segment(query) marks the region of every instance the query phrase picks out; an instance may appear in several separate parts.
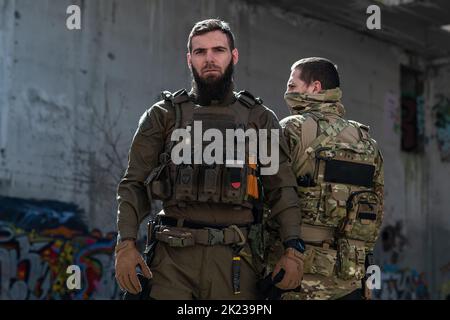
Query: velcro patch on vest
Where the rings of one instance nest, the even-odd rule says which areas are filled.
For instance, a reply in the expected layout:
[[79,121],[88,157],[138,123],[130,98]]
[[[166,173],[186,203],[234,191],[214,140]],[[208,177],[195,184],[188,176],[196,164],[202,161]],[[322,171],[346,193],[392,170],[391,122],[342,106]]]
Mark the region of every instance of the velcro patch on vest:
[[371,212],[359,212],[358,217],[359,219],[364,220],[376,220],[377,216],[375,213]]
[[325,167],[324,181],[328,182],[354,185],[367,187],[369,188],[373,187],[373,179],[375,170],[375,166],[371,165],[351,162],[339,160],[327,160]]
[[240,168],[231,168],[230,171],[230,180],[231,186],[235,189],[239,189],[241,185],[241,175]]

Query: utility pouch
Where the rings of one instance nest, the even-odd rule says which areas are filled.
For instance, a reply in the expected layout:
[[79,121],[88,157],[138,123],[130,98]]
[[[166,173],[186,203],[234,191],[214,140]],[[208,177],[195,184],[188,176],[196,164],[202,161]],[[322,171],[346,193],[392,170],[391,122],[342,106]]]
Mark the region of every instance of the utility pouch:
[[156,231],[156,239],[162,242],[166,243],[171,247],[186,247],[195,245],[195,240],[193,234],[189,232],[172,229],[162,228],[162,231]]
[[303,222],[311,224],[315,224],[315,223],[319,218],[319,212],[323,212],[324,208],[323,209],[323,204],[321,200],[322,196],[322,191],[321,186],[308,187],[304,187],[298,186],[297,190],[299,197],[299,203],[302,214],[302,218]]
[[338,277],[344,280],[361,280],[365,275],[365,248],[363,242],[348,240],[350,239],[339,239],[337,244],[338,252],[338,264],[337,271]]
[[238,203],[243,201],[245,195],[246,189],[246,166],[241,167],[224,167],[223,173],[223,177],[222,192],[221,198],[224,203]]
[[177,168],[177,174],[175,186],[175,199],[182,201],[193,201],[197,200],[197,187],[198,165],[179,165]]
[[365,241],[368,242],[374,242],[378,234],[378,232],[381,222],[381,215],[379,211],[379,199],[375,192],[371,191],[358,191],[351,194],[347,201],[346,209],[347,211],[347,215],[339,231],[347,238]]
[[220,189],[221,177],[221,170],[220,170],[222,166],[218,165],[213,165],[211,166],[202,166],[200,170],[200,175],[198,198],[199,201],[204,202],[210,201],[215,202],[220,202],[220,195],[221,187]]
[[317,274],[322,275],[328,277],[333,275],[334,270],[336,263],[337,255],[337,251],[333,249],[329,248],[324,248],[316,246],[306,245],[306,249],[304,253],[304,274]]
[[325,225],[332,227],[339,227],[347,215],[346,207],[350,192],[350,187],[346,185],[342,184],[326,183],[324,190],[324,211],[322,216],[321,214],[321,222]]
[[172,194],[172,189],[170,175],[170,169],[168,163],[165,159],[167,155],[165,154],[161,154],[160,159],[161,164],[152,170],[150,174],[147,178],[144,184],[145,184],[149,198],[153,200],[166,200],[170,198]]

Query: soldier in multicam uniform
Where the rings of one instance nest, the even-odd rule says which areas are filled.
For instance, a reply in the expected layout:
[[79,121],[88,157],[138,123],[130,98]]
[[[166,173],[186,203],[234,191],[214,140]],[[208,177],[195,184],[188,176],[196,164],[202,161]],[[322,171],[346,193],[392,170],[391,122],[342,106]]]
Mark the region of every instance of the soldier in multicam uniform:
[[[282,299],[370,299],[370,292],[364,283],[366,267],[371,264],[372,252],[383,219],[383,158],[375,140],[371,139],[368,126],[343,118],[345,111],[344,107],[340,101],[342,96],[337,69],[331,61],[323,58],[305,58],[293,64],[285,95],[285,100],[290,108],[291,115],[280,122],[290,149],[293,169],[297,179],[302,215],[301,235],[306,244],[304,274],[301,289],[283,294]],[[273,241],[269,255],[269,266],[272,265],[278,255],[279,244]]]

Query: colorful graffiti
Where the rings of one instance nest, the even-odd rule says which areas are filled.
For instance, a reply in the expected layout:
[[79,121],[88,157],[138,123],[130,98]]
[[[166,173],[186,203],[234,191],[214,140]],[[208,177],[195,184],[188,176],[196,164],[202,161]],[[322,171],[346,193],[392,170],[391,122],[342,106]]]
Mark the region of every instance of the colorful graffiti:
[[437,102],[432,108],[433,113],[435,121],[434,122],[436,129],[436,133],[438,144],[439,149],[441,154],[441,160],[446,162],[450,162],[450,99],[442,94],[438,94],[436,98]]
[[441,293],[441,298],[446,300],[450,300],[450,262],[440,268],[442,279],[447,279],[443,281],[440,289],[441,290],[440,295]]
[[400,267],[401,263],[401,257],[408,244],[408,240],[404,233],[401,221],[397,221],[394,225],[388,225],[384,227],[381,233],[381,248],[383,252],[383,258],[381,262],[381,290],[373,290],[375,300],[376,299],[390,300],[429,299],[430,297],[429,288],[425,273],[417,271],[413,268]]
[[413,269],[406,268],[402,269],[395,265],[389,265],[387,264],[382,267],[381,280],[381,290],[374,290],[375,299],[390,300],[417,300],[430,299],[429,291],[425,273],[423,272],[420,273]]
[[[75,205],[52,201],[39,201],[0,197],[0,299],[118,299],[120,293],[114,277],[113,253],[116,236],[113,232],[103,235],[98,229],[87,233],[87,228],[80,217],[81,213]],[[69,290],[66,285],[66,281],[69,276],[66,272],[69,265],[79,265],[82,274],[80,290]]]

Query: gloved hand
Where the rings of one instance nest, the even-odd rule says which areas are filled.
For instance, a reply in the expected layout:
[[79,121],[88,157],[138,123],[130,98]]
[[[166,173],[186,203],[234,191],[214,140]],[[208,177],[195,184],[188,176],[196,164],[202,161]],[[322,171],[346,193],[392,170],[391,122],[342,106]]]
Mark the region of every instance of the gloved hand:
[[285,274],[282,280],[274,285],[279,288],[285,290],[291,290],[296,288],[300,286],[303,277],[304,255],[298,251],[293,248],[287,248],[284,255],[280,259],[277,264],[276,264],[272,274],[272,279],[276,276],[281,269],[285,269]]
[[152,274],[149,268],[143,258],[139,253],[135,246],[134,240],[125,240],[116,245],[115,254],[116,257],[115,262],[115,276],[120,288],[132,294],[136,294],[142,291],[142,288],[136,273],[136,266],[140,266],[141,271],[146,278],[152,278]]

